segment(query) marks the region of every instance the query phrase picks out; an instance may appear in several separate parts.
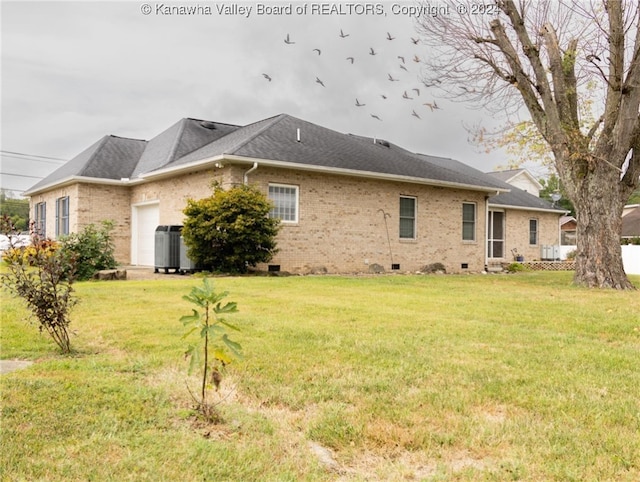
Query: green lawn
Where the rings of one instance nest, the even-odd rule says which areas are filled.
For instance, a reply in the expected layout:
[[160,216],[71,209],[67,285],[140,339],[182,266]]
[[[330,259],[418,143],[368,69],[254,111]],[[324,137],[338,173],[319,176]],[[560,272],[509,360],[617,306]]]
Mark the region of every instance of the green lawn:
[[[240,311],[232,320],[244,330],[233,337],[244,346],[245,360],[229,367],[217,398],[224,423],[216,426],[197,422],[191,410],[181,315],[190,313],[191,305],[180,298],[201,281],[190,276],[157,281],[87,282],[76,285],[81,302],[72,313],[74,356],[60,356],[55,345],[27,322],[21,303],[2,293],[1,357],[35,360],[34,366],[0,377],[2,402],[0,480],[95,481],[320,481],[423,480],[640,481],[640,293],[597,291],[572,287],[570,273],[521,273],[516,275],[404,276],[361,277],[215,278],[216,288],[230,291],[229,301],[237,301]],[[327,468],[309,444],[329,450],[335,465]],[[640,287],[640,276],[631,278]]]

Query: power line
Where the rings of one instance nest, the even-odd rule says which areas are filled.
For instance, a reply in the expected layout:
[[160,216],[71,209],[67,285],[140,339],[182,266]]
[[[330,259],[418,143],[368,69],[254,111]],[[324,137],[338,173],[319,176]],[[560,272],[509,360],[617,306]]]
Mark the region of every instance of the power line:
[[25,158],[29,158],[34,161],[42,162],[55,163],[66,162],[66,159],[57,158],[48,156],[35,155],[11,151],[0,150],[0,152],[7,157],[19,158],[20,159]]
[[41,176],[36,176],[24,175],[12,173],[0,172],[0,175],[3,175],[17,177],[31,178],[36,179],[42,179],[45,177]]

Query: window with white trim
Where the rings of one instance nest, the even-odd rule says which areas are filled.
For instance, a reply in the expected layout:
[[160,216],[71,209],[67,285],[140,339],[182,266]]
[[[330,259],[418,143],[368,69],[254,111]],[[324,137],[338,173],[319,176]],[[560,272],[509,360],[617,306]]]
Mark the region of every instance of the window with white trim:
[[532,245],[537,245],[538,243],[538,220],[534,218],[533,218],[529,220],[529,244]]
[[463,241],[476,241],[476,203],[462,203],[462,237]]
[[402,239],[416,239],[416,197],[400,196],[399,223],[399,237]]
[[43,238],[46,237],[46,202],[39,202],[41,203],[36,203],[34,208],[35,212],[35,223],[34,227],[37,235]]
[[284,223],[298,223],[299,199],[299,190],[298,186],[278,184],[269,184],[268,196],[274,205],[270,213],[270,217],[279,219]]
[[55,231],[56,237],[68,235],[69,233],[69,198],[67,195],[66,197],[56,198],[56,226]]

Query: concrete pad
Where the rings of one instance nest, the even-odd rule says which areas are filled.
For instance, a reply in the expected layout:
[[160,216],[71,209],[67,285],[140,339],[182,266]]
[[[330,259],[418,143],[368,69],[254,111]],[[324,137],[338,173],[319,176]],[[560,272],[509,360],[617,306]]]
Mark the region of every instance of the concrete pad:
[[0,374],[4,374],[12,372],[18,370],[26,368],[34,363],[32,361],[14,360],[0,360]]

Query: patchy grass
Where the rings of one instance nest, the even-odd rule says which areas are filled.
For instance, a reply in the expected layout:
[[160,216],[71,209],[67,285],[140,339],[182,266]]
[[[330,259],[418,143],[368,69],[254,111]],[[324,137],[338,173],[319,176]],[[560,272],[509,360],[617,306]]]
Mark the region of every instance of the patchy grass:
[[2,357],[36,360],[30,368],[2,376],[2,446],[0,468],[5,480],[200,480],[260,481],[461,480],[640,480],[640,403],[637,395],[640,384],[640,294],[589,290],[571,286],[571,273],[528,273],[505,276],[428,276],[245,278],[221,278],[214,281],[241,309],[233,321],[244,329],[236,336],[246,351],[246,360],[229,368],[218,396],[225,423],[213,426],[196,422],[186,386],[186,369],[180,317],[191,309],[180,297],[200,282],[189,277],[156,281],[90,282],[77,284],[81,302],[72,314],[74,356],[59,356],[53,343],[24,322],[25,313],[19,302],[2,293]]

